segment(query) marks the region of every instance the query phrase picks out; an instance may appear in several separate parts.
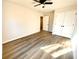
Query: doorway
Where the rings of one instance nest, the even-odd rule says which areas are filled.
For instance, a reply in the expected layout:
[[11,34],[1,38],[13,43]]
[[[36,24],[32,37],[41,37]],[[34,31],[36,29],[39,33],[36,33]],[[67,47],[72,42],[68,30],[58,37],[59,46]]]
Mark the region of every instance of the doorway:
[[42,30],[47,31],[48,31],[48,29],[49,17],[47,16],[41,16],[40,19],[40,31],[44,31]]
[[40,16],[40,31],[44,31],[43,30],[45,31],[52,32],[53,23],[53,19],[50,18],[50,16]]
[[43,16],[40,16],[40,31],[43,31]]

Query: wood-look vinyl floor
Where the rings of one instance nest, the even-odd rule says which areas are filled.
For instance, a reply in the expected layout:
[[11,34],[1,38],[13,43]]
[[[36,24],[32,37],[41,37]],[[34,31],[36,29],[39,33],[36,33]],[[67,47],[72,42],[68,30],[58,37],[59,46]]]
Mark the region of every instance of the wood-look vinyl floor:
[[[42,31],[40,32],[26,37],[20,38],[11,42],[10,42],[3,44],[3,52],[2,56],[3,54],[3,59],[30,59],[32,55],[33,56],[37,51],[38,53],[38,50],[42,47],[53,44],[59,44],[57,43],[62,44],[62,42],[69,41],[70,41],[70,39],[63,37],[55,35],[52,35],[51,33],[44,31]],[[67,59],[67,58],[66,57],[66,59]]]

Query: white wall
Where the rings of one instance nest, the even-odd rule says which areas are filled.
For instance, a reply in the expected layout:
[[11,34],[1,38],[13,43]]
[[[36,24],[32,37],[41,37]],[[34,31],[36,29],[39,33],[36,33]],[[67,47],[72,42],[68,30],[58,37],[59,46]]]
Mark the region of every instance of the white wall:
[[41,14],[36,12],[24,7],[20,6],[16,4],[11,3],[6,1],[3,1],[3,41],[2,39],[3,43],[4,43],[14,40],[18,38],[19,38],[32,34],[40,31],[40,16]]

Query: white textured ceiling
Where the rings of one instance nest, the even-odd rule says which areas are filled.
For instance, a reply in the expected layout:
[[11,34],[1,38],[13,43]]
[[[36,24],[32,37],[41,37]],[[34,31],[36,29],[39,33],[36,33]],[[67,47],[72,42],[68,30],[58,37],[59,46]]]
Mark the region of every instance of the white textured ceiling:
[[42,8],[43,5],[42,5],[35,7],[33,6],[39,3],[32,1],[34,0],[7,0],[9,1],[17,4],[22,5],[31,9],[43,12],[49,12],[55,9],[60,8],[61,8],[72,5],[76,5],[76,0],[49,0],[53,2],[53,4],[51,5],[45,5],[45,8]]

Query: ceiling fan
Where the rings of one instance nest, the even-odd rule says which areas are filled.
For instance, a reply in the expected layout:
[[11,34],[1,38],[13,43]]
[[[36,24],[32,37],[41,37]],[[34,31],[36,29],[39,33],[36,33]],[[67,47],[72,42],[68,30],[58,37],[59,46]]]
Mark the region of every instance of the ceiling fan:
[[40,4],[34,5],[34,7],[41,5],[42,4],[43,4],[42,8],[46,7],[45,6],[45,4],[53,4],[53,2],[46,2],[49,0],[33,0],[36,2]]

